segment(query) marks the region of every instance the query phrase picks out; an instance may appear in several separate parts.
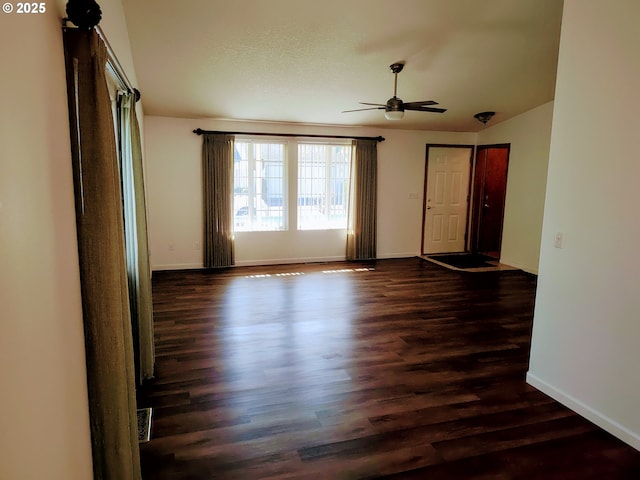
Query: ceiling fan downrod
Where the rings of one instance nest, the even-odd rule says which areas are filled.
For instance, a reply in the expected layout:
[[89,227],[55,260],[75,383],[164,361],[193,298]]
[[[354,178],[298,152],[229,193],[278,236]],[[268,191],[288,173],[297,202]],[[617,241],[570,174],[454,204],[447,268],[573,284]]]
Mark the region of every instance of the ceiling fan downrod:
[[397,98],[397,85],[398,73],[399,73],[403,70],[404,64],[402,63],[395,63],[390,65],[390,69],[394,74],[394,98]]

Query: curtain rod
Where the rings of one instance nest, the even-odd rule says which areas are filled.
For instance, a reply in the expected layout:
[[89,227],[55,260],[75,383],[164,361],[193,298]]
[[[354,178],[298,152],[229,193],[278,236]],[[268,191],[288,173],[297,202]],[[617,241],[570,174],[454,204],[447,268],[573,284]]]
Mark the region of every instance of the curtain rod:
[[[100,26],[97,25],[93,27],[105,45],[107,53],[107,66],[106,66],[120,84],[121,87],[129,93],[133,93],[137,103],[141,97],[140,91],[136,88],[133,87],[126,74],[107,38]],[[71,20],[65,17],[63,20],[63,29],[72,28],[67,26],[67,22]]]
[[129,92],[135,95],[136,102],[140,101],[140,91],[133,87],[116,55],[103,31],[99,25],[94,28],[105,44],[108,55],[108,64],[112,69],[117,78]]
[[378,142],[382,142],[386,139],[381,136],[376,137],[356,136],[327,135],[311,134],[274,133],[240,132],[218,131],[211,131],[198,128],[192,131],[197,135],[210,134],[246,135],[288,137],[299,137],[322,138],[352,139],[359,140],[374,140]]

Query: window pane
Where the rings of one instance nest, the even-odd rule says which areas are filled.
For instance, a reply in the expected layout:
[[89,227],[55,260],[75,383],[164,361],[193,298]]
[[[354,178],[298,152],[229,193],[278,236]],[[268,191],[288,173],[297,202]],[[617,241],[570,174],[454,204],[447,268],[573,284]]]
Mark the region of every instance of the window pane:
[[348,201],[348,193],[351,147],[346,145],[306,144],[298,144],[298,193],[297,206],[298,229],[323,229],[346,228]]
[[285,145],[281,143],[260,143],[236,141],[234,159],[234,231],[272,231],[285,229],[285,218],[284,214],[285,204],[284,187],[285,175],[284,151]]

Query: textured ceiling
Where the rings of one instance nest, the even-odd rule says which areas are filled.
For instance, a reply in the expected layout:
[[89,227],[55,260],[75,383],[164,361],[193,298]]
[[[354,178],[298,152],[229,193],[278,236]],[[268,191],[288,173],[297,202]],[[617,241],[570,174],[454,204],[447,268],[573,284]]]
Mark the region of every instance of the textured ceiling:
[[[138,81],[146,114],[196,118],[201,117],[231,119],[449,131],[477,131],[483,127],[472,116],[487,109],[497,112],[491,123],[500,122],[553,99],[562,6],[561,0],[184,0],[123,0]],[[403,121],[386,121],[382,110],[341,114],[343,110],[360,108],[359,102],[385,103],[393,94],[393,76],[388,65],[401,61],[407,64],[398,77],[398,96],[406,102],[436,100],[447,113],[407,112]]]

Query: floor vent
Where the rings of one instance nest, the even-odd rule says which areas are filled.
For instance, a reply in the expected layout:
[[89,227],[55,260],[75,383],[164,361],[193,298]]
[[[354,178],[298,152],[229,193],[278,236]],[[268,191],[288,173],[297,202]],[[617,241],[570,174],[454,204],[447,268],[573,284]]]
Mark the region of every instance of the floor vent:
[[150,408],[137,409],[137,421],[138,437],[139,443],[149,442],[151,435],[151,429],[152,409]]

